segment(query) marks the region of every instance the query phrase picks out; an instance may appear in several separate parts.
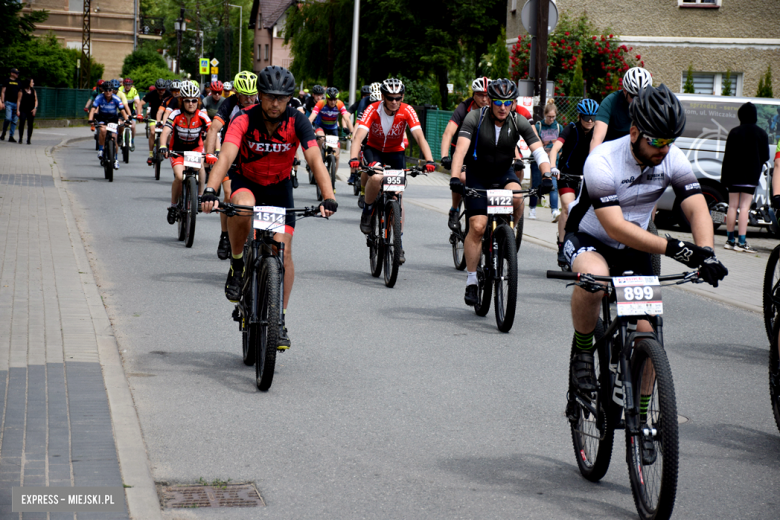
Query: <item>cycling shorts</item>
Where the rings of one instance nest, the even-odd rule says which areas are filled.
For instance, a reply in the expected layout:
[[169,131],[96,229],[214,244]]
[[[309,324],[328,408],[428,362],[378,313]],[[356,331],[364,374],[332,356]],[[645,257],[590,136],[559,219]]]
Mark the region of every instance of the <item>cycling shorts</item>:
[[570,266],[578,255],[585,252],[596,252],[602,255],[608,264],[611,276],[621,276],[627,271],[633,271],[634,275],[641,276],[654,276],[651,254],[630,248],[616,249],[606,245],[591,235],[581,232],[576,232],[566,235],[563,247],[563,252]]
[[338,127],[333,129],[331,129],[320,127],[316,127],[315,130],[315,134],[319,134],[321,130],[324,134],[324,135],[339,136],[339,132]]
[[[287,208],[294,208],[294,203],[292,181],[289,177],[278,183],[263,186],[248,179],[236,171],[230,171],[229,175],[231,183],[231,192],[233,197],[238,193],[244,191],[251,192],[255,200],[254,205],[264,205]],[[296,218],[295,214],[287,214],[284,233],[292,235],[294,231]]]
[[119,114],[102,114],[98,112],[95,116],[95,121],[99,124],[114,123],[118,124],[119,118]]
[[756,189],[756,186],[748,186],[727,186],[727,189],[730,194],[735,193],[743,193],[753,195]]
[[[171,166],[182,165],[184,161],[184,157],[180,156],[171,156],[170,158]],[[203,147],[201,146],[195,148],[191,151],[203,153],[204,151]],[[171,150],[174,152],[181,153],[176,150]]]
[[560,195],[567,193],[571,193],[577,195],[581,181],[573,181],[558,179],[557,183],[558,191]]
[[[466,169],[466,180],[465,184],[467,187],[479,190],[496,189],[504,189],[509,183],[516,183],[520,186],[520,182],[513,169],[509,168],[505,174],[497,178],[487,180],[481,177],[469,174],[469,168]],[[485,194],[480,194],[484,196],[474,197],[464,197],[464,202],[467,218],[479,215],[487,215],[487,208],[488,202]]]
[[364,146],[363,153],[364,158],[367,165],[377,162],[382,165],[386,165],[390,167],[390,169],[404,169],[406,165],[403,151],[393,152],[382,152],[369,146]]

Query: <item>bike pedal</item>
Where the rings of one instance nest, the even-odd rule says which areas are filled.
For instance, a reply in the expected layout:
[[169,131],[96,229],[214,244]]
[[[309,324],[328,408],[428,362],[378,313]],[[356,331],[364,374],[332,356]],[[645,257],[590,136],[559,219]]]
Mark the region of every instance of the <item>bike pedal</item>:
[[579,416],[580,408],[578,404],[573,400],[568,400],[566,407],[565,414],[567,418],[571,423],[576,425],[579,420]]
[[239,306],[235,306],[233,311],[232,316],[233,321],[238,322],[240,323],[241,321],[240,313],[238,307]]

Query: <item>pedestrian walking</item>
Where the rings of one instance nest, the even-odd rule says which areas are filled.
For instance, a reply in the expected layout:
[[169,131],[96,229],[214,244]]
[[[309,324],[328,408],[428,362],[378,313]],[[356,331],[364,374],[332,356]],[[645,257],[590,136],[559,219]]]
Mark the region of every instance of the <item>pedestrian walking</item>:
[[37,93],[34,88],[34,80],[31,78],[22,83],[22,87],[19,91],[17,99],[17,107],[16,114],[19,119],[19,143],[21,144],[23,140],[23,136],[25,128],[25,123],[27,123],[27,144],[31,145],[31,136],[33,131],[34,121],[38,106],[38,102]]
[[[729,193],[729,204],[726,221],[727,227],[727,239],[724,248],[745,252],[755,252],[746,241],[746,233],[752,199],[761,174],[763,164],[769,160],[769,141],[767,133],[757,125],[757,108],[749,102],[738,108],[738,117],[741,124],[730,131],[728,135],[722,164],[721,181],[727,188]],[[738,236],[736,242],[734,231],[738,208],[739,210]]]
[[17,100],[19,89],[18,77],[19,72],[16,68],[12,68],[9,73],[10,77],[2,87],[0,91],[0,110],[5,109],[5,119],[3,123],[3,130],[0,136],[0,140],[5,140],[6,133],[10,124],[10,131],[9,142],[16,142],[13,136],[18,122],[17,109]]
[[[545,152],[549,155],[555,142],[563,131],[563,127],[556,121],[557,115],[557,108],[552,98],[547,101],[547,103],[544,108],[544,119],[535,123],[535,128],[538,135],[542,142]],[[552,222],[557,222],[560,216],[560,212],[558,208],[558,202],[557,179],[553,176],[553,191],[550,192],[550,206],[552,214]],[[531,161],[531,186],[533,190],[541,184],[541,172],[535,161]],[[530,207],[529,218],[535,220],[536,216],[537,197],[533,196],[530,199]]]

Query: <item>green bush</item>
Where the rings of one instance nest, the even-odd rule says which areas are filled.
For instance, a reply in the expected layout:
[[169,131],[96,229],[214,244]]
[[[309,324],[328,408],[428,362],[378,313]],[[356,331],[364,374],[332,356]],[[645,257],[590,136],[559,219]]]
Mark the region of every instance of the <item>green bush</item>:
[[175,73],[164,67],[159,67],[147,64],[130,71],[128,77],[132,78],[136,87],[141,90],[148,90],[148,87],[154,84],[158,78],[169,79],[175,79],[180,78]]
[[125,57],[121,73],[122,77],[131,77],[131,71],[146,66],[150,66],[160,68],[167,68],[167,64],[164,58],[152,47],[148,45],[144,45]]
[[[67,49],[61,46],[53,33],[38,38],[34,38],[28,42],[9,46],[5,51],[9,63],[19,69],[21,78],[33,78],[37,86],[42,87],[65,88],[75,88],[77,81],[77,61],[80,56],[80,51],[73,49]],[[103,74],[104,66],[92,60],[91,75],[92,76],[90,84],[94,84]]]
[[688,68],[687,73],[686,80],[683,89],[683,93],[691,94],[695,93],[693,78],[693,68],[691,63]]

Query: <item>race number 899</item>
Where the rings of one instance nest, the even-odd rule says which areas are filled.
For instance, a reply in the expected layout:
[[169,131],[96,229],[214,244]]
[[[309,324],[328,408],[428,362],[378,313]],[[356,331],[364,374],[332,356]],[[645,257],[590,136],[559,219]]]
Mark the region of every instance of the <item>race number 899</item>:
[[623,287],[624,299],[627,301],[631,301],[650,300],[653,298],[654,292],[652,288],[647,286],[643,287],[637,287]]

